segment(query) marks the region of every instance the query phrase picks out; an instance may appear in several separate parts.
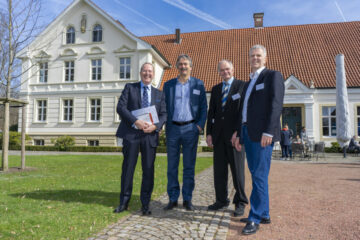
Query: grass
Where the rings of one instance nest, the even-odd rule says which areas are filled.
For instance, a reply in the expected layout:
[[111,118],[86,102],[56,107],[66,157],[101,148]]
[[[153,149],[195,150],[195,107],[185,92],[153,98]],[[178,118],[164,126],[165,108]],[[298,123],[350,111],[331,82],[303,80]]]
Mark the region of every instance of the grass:
[[[100,231],[108,225],[115,222],[120,218],[130,213],[112,214],[119,201],[120,181],[122,157],[113,155],[83,155],[27,156],[27,166],[36,168],[35,171],[7,173],[0,173],[0,239],[84,239]],[[166,157],[157,157],[155,164],[155,185],[152,197],[155,199],[166,191],[167,180],[166,175],[167,164]],[[133,195],[129,207],[129,212],[138,210],[141,206],[139,195],[141,184],[141,161],[138,162],[134,176]],[[211,158],[197,158],[196,169],[197,173],[209,167],[212,163]],[[19,166],[20,158],[16,156],[10,156],[10,167]]]

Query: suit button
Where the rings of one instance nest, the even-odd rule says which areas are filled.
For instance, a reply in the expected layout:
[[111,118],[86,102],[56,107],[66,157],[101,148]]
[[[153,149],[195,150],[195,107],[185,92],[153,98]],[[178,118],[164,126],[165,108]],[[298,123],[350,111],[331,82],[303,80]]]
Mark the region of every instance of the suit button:
[[224,120],[224,117],[221,117],[222,120]]

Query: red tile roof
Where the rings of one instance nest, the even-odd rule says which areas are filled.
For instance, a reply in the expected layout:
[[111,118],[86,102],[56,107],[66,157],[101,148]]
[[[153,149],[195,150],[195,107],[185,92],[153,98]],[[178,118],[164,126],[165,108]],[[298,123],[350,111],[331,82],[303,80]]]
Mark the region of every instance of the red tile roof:
[[202,79],[205,83],[206,90],[210,91],[213,86],[221,81],[216,69],[218,61],[222,59],[228,59],[234,63],[234,75],[239,79],[248,81],[250,69],[248,62],[248,51],[253,44],[262,44],[267,48],[268,62],[266,67],[281,71],[285,79],[293,75],[309,87],[313,81],[316,88],[334,88],[336,84],[335,65],[335,56],[340,53],[344,53],[347,82],[347,87],[360,87],[360,21],[355,22],[320,24],[285,26],[273,27],[240,29],[185,33],[181,34],[181,44],[174,44],[175,34],[154,36],[146,36],[141,38],[156,47],[173,66],[164,72],[162,84],[166,81],[177,76],[175,64],[177,56],[183,53],[188,54],[193,60],[193,67],[192,76]]

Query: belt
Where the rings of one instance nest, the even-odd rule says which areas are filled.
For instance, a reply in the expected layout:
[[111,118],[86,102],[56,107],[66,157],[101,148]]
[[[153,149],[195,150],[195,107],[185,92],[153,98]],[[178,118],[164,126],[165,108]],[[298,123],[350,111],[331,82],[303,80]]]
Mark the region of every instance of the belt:
[[249,124],[246,122],[244,122],[241,124],[247,126]]
[[188,124],[193,123],[196,121],[194,120],[190,120],[192,121],[188,121],[182,122],[172,121],[172,123],[179,126],[183,126]]

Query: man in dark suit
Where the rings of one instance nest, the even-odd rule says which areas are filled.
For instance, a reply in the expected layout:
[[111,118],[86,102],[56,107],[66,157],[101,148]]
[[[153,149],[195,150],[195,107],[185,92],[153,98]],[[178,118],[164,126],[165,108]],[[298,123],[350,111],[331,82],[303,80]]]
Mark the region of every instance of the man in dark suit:
[[233,148],[231,141],[233,133],[237,130],[237,119],[240,106],[240,98],[245,83],[233,78],[233,64],[227,60],[223,60],[218,63],[218,72],[224,82],[216,85],[212,88],[208,114],[207,123],[207,135],[206,142],[209,147],[214,147],[214,181],[216,200],[214,204],[208,206],[208,210],[216,210],[229,206],[228,191],[228,165],[230,165],[234,187],[236,191],[233,201],[235,207],[234,216],[243,216],[245,205],[249,203],[244,190],[245,177],[244,172],[245,151],[238,152]]
[[[121,118],[121,122],[117,131],[116,136],[123,139],[123,150],[124,160],[122,166],[120,204],[113,212],[119,213],[127,209],[131,197],[134,171],[136,166],[139,150],[139,148],[141,153],[142,169],[143,172],[140,198],[142,203],[142,211],[143,215],[147,215],[151,214],[149,206],[154,183],[154,164],[156,153],[156,148],[159,142],[159,133],[166,119],[166,114],[165,97],[163,92],[151,86],[151,82],[154,76],[154,69],[152,63],[144,63],[140,69],[141,82],[126,84],[118,103],[117,108],[117,112]],[[131,111],[154,105],[160,122],[154,124],[138,119],[132,115]]]
[[177,59],[176,66],[179,72],[179,76],[166,82],[164,86],[167,113],[166,132],[167,151],[168,163],[167,175],[168,179],[167,190],[169,197],[169,203],[163,210],[170,210],[177,206],[177,202],[180,194],[180,188],[178,178],[178,169],[180,157],[180,147],[182,147],[183,157],[183,184],[182,188],[183,206],[189,211],[194,210],[192,203],[192,194],[195,184],[194,178],[195,172],[195,165],[199,133],[201,132],[205,125],[207,110],[206,94],[205,92],[204,83],[200,80],[190,76],[192,68],[192,62],[189,56],[182,54]]
[[247,224],[241,232],[246,235],[256,233],[260,223],[270,223],[269,206],[268,179],[269,172],[274,141],[275,142],[280,140],[280,118],[283,106],[284,92],[284,80],[280,72],[265,68],[266,58],[266,50],[264,46],[260,45],[255,45],[250,49],[249,58],[251,68],[250,81],[246,83],[241,99],[240,115],[238,125],[238,137],[235,139],[234,144],[237,150],[241,150],[241,143],[244,143],[245,147],[248,164],[252,177],[252,190],[250,198],[251,209],[247,219],[243,219]]

